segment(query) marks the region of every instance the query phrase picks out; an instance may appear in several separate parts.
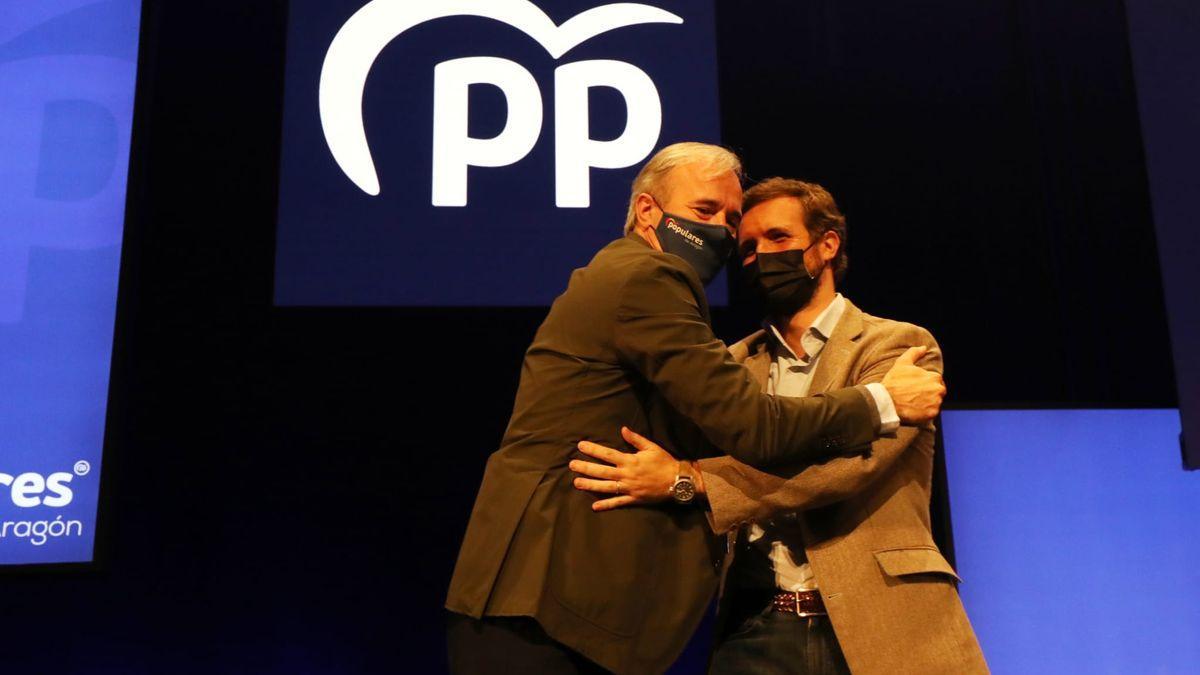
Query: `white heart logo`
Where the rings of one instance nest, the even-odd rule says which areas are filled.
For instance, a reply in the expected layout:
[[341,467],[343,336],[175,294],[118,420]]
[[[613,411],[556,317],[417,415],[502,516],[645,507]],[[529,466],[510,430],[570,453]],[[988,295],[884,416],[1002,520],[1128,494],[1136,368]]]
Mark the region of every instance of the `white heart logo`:
[[472,16],[493,19],[519,29],[534,39],[556,60],[587,39],[618,28],[647,23],[684,23],[681,17],[656,7],[633,3],[615,3],[588,9],[557,26],[540,8],[528,0],[424,0],[373,0],[356,12],[336,34],[325,57],[319,82],[319,113],[326,141],[335,160],[348,177],[362,190],[371,195],[379,195],[380,185],[366,137],[362,112],[362,101],[367,76],[373,64],[387,44],[410,28],[435,19],[456,16]]

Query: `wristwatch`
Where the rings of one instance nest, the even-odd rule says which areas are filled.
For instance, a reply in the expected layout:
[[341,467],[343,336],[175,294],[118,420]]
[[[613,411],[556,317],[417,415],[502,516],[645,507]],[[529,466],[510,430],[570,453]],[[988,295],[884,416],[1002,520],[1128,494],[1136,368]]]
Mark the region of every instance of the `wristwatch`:
[[686,464],[681,462],[675,480],[671,488],[671,495],[675,502],[684,505],[692,503],[695,497],[696,489],[692,476],[681,473],[685,470]]

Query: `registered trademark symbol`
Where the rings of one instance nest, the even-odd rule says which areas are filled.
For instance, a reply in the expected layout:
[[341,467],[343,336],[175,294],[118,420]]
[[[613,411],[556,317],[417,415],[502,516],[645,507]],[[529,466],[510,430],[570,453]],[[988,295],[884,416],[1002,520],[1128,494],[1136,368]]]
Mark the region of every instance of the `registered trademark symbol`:
[[74,468],[74,473],[79,476],[83,476],[87,475],[90,471],[90,463],[84,460],[80,460],[75,463]]

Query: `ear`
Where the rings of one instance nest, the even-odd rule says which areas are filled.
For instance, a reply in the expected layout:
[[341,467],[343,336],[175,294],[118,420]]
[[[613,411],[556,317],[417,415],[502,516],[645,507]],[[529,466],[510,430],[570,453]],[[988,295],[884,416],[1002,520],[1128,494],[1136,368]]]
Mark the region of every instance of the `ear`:
[[636,197],[634,203],[634,212],[638,229],[655,228],[661,219],[662,211],[654,199],[650,194],[643,192]]
[[826,232],[822,235],[817,247],[819,256],[823,262],[828,263],[834,259],[840,250],[842,244],[840,236],[834,231],[831,230]]

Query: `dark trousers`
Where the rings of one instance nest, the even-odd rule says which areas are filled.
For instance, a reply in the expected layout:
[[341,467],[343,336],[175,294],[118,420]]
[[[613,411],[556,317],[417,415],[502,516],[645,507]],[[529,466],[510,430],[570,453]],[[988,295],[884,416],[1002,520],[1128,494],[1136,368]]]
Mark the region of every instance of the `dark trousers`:
[[850,671],[827,616],[805,617],[774,611],[769,602],[769,595],[755,594],[753,598],[732,597],[723,634],[717,637],[710,665],[709,675],[755,674],[761,675],[849,675]]
[[526,617],[486,617],[477,619],[450,612],[447,632],[450,672],[454,675],[523,675],[527,674],[568,675],[603,675],[609,672],[549,637],[534,619]]

